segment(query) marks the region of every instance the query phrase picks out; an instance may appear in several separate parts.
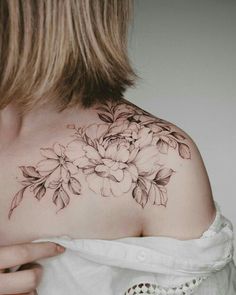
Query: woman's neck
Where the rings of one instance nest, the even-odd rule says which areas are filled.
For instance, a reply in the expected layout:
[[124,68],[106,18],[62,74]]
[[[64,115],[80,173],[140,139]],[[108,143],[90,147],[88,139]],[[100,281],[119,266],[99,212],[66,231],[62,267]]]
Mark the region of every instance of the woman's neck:
[[56,111],[55,107],[47,105],[33,110],[22,116],[19,112],[18,108],[12,104],[9,104],[7,107],[0,111],[0,151],[4,149],[18,141],[22,138],[25,138],[31,135],[36,133],[40,130],[48,130],[56,127],[60,128],[59,124],[65,122],[68,118],[76,116],[78,119],[80,109],[79,107],[71,109],[66,109],[61,112]]
[[21,131],[23,122],[23,120],[18,111],[13,105],[9,105],[0,111],[0,150],[2,146],[6,146],[10,143],[14,141],[19,135]]

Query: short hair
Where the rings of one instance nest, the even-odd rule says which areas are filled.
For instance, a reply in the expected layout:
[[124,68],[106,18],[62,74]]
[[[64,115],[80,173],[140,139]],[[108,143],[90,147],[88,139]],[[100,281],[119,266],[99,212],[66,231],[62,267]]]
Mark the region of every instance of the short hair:
[[0,110],[10,103],[17,104],[25,113],[37,105],[53,102],[60,111],[70,106],[81,104],[85,109],[97,102],[101,103],[111,100],[117,101],[123,98],[123,94],[127,87],[134,87],[137,79],[141,78],[135,73],[128,56],[127,42],[129,24],[133,17],[133,0],[0,0]]

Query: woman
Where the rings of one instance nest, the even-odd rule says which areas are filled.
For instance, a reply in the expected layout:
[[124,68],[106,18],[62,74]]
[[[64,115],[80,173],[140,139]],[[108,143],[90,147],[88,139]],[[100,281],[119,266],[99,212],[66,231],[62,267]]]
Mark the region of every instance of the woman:
[[[0,283],[0,294],[36,293],[40,295],[83,294],[169,294],[236,294],[236,271],[233,259],[233,230],[231,222],[221,214],[219,206],[214,202],[207,173],[198,148],[190,136],[175,124],[153,115],[126,100],[123,95],[127,87],[134,86],[138,76],[133,70],[127,55],[127,42],[128,24],[132,15],[132,0],[108,0],[104,1],[74,0],[21,1],[1,0],[0,5],[1,70],[0,75],[0,177],[1,196],[0,217]],[[63,254],[55,257],[55,242],[67,249]],[[40,281],[40,271],[28,271],[41,268],[36,261],[45,267]]]

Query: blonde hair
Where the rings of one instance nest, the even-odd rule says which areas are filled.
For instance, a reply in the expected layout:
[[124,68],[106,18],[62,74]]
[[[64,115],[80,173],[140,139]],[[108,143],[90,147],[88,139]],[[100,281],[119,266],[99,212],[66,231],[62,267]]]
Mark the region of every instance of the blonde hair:
[[96,102],[104,102],[108,100],[118,100],[122,98],[127,86],[133,87],[139,77],[132,68],[127,52],[128,25],[133,15],[132,11],[133,5],[133,0],[0,0],[0,109],[6,107],[9,103],[13,103],[20,107],[23,112],[27,112],[37,105],[52,103],[56,105],[57,109],[62,110],[70,106],[74,106],[80,103],[86,108],[91,106]]

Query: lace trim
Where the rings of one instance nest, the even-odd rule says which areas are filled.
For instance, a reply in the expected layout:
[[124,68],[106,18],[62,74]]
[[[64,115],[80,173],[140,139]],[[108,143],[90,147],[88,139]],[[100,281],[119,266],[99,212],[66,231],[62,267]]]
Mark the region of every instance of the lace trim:
[[167,287],[163,287],[157,284],[149,283],[142,283],[136,284],[129,288],[124,294],[125,295],[136,295],[140,294],[145,295],[149,294],[158,295],[156,294],[163,295],[186,295],[193,294],[194,290],[202,283],[202,281],[206,279],[208,277],[199,277],[201,278],[196,278],[177,287],[173,287],[169,288]]

